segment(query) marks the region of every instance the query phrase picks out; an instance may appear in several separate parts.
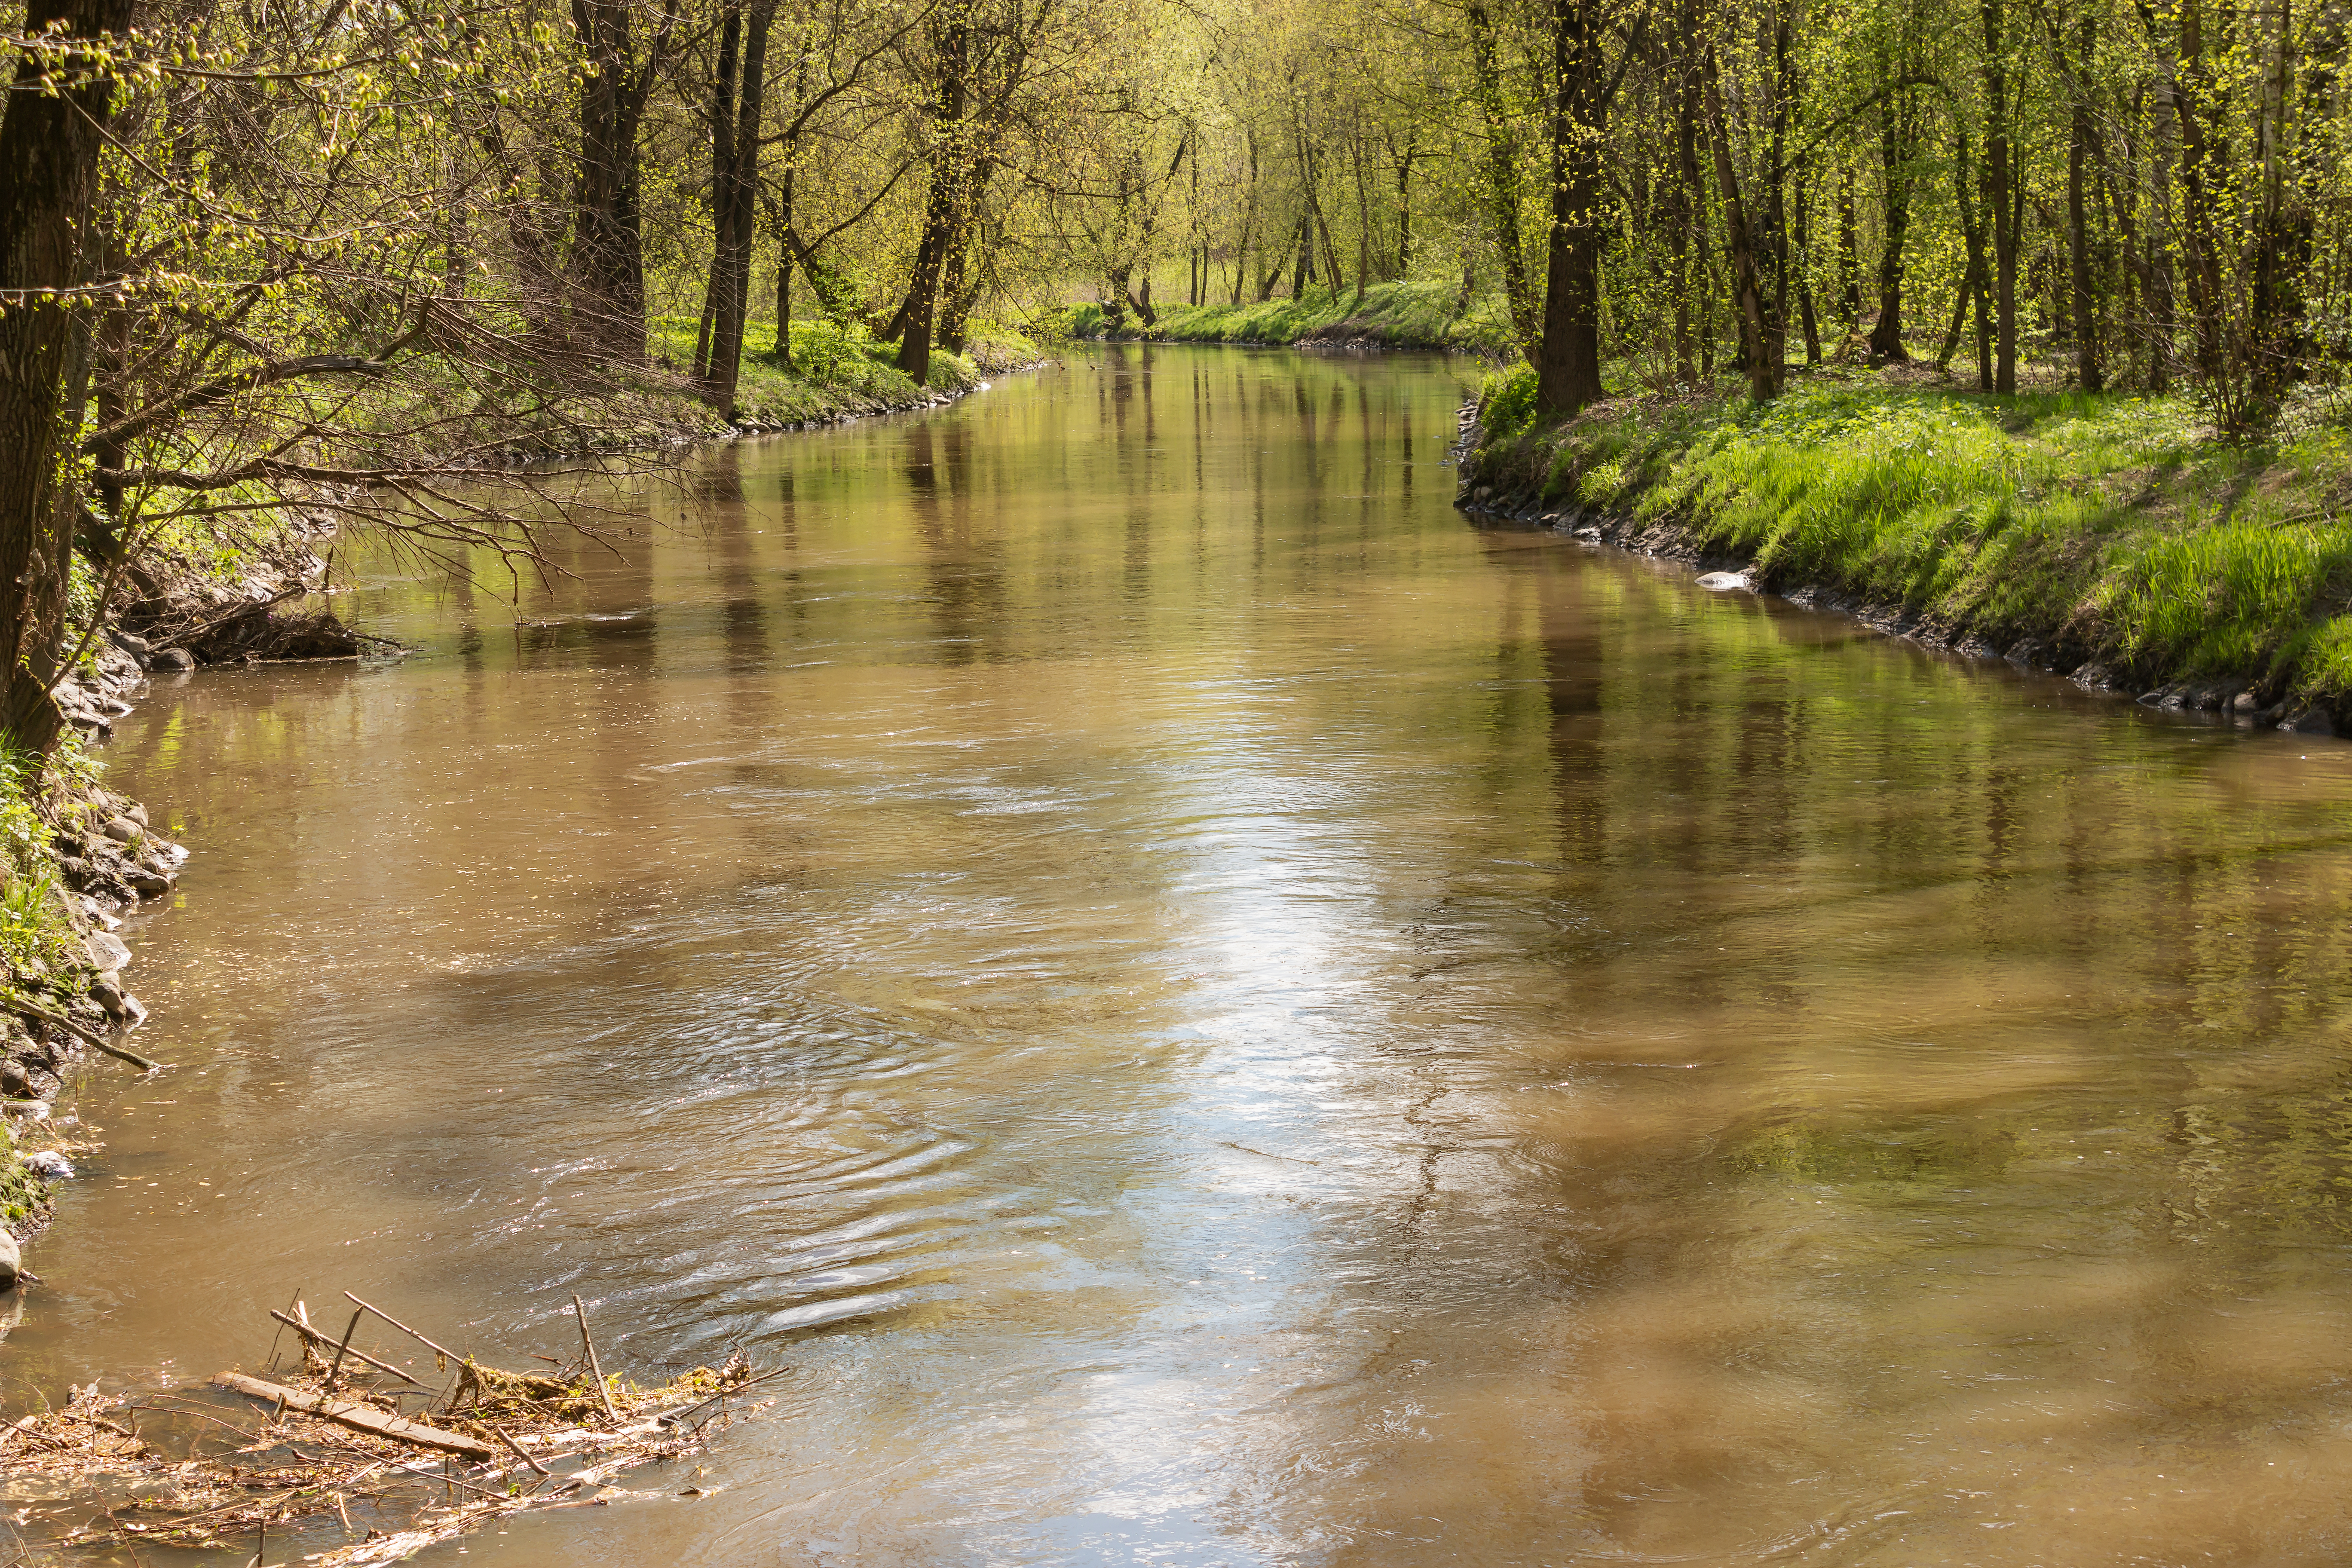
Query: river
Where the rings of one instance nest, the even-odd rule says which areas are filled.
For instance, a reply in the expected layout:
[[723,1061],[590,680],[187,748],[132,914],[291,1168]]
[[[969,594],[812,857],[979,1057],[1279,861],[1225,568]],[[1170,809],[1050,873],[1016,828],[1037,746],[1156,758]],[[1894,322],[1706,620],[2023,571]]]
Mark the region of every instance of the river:
[[79,1107],[107,1136],[27,1261],[47,1277],[0,1356],[14,1383],[194,1381],[267,1351],[269,1307],[351,1289],[497,1356],[570,1343],[569,1293],[588,1297],[614,1363],[644,1374],[740,1346],[793,1369],[768,1419],[731,1432],[693,1479],[711,1496],[547,1515],[427,1554],[439,1563],[776,1565],[2339,1563],[2352,1547],[2351,747],[2147,713],[2052,679],[1937,655],[1780,602],[1696,589],[1689,569],[1465,521],[1446,454],[1469,369],[1440,359],[1132,347],[1087,351],[940,412],[714,450],[619,549],[557,541],[561,577],[523,597],[339,551],[347,614],[417,648],[404,663],[204,671],[121,723],[108,769],[197,851],[174,900],[128,930],[161,1079],[93,1070]]

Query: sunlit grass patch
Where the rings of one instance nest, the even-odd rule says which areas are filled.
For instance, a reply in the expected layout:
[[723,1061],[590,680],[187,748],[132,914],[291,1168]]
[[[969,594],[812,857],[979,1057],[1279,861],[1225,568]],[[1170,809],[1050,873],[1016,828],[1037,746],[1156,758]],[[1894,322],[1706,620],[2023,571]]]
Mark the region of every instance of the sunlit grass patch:
[[[1458,309],[1459,285],[1437,280],[1401,279],[1369,285],[1360,300],[1354,288],[1308,285],[1299,295],[1244,303],[1169,304],[1155,307],[1156,322],[1147,327],[1132,310],[1125,315],[1123,334],[1156,341],[1286,344],[1315,337],[1406,347],[1446,348],[1500,353],[1508,343],[1507,316],[1498,297],[1475,295],[1466,309]],[[1090,302],[1069,307],[1063,325],[1076,338],[1102,336],[1109,326],[1102,306]]]
[[1764,406],[1730,392],[1702,400],[1618,397],[1557,428],[1535,428],[1533,372],[1522,366],[1487,380],[1478,471],[1509,487],[1534,484],[1549,504],[1580,504],[1681,530],[1706,550],[1749,558],[1781,584],[1811,584],[1919,610],[1948,629],[1992,637],[2066,635],[2131,680],[2240,676],[2275,695],[2352,696],[2352,631],[2336,618],[2352,609],[2351,439],[2336,426],[2312,426],[2269,445],[2216,441],[2188,399],[2071,392],[1996,399],[1948,389],[1893,386],[1861,375],[1808,377]]

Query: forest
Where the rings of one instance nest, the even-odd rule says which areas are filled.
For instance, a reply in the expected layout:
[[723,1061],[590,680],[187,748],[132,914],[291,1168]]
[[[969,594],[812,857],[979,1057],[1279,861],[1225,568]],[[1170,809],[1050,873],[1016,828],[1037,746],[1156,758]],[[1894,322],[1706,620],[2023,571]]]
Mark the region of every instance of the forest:
[[894,374],[919,389],[992,337],[1165,331],[1170,312],[1308,305],[1326,331],[1472,347],[1528,365],[1530,413],[1558,419],[1619,392],[1671,396],[1727,383],[1769,401],[1800,365],[1921,363],[1997,395],[2036,385],[2189,395],[2221,438],[2264,431],[2299,405],[2332,403],[2351,346],[2346,5],[2200,0],[487,0],[443,8],[394,0],[28,0],[1,139],[0,629],[14,648],[0,726],[37,752],[58,732],[47,690],[92,608],[138,586],[140,548],[291,510],[371,519],[445,541],[505,540],[516,513],[477,479],[518,452],[625,447],[665,398],[737,416],[749,378]]

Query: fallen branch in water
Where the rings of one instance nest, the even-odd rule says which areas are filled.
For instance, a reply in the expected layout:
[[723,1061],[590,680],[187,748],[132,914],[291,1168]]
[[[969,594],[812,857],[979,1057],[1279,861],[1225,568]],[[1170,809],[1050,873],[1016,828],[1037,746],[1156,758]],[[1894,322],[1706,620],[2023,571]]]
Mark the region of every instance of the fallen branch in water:
[[489,1445],[471,1437],[412,1422],[369,1406],[335,1399],[324,1394],[312,1394],[232,1372],[217,1373],[213,1381],[219,1386],[374,1436],[388,1437],[415,1446],[480,1460],[495,1459],[498,1451]]
[[[526,1512],[661,1494],[594,1489],[631,1468],[700,1451],[709,1430],[749,1412],[738,1399],[782,1371],[756,1371],[739,1355],[652,1390],[603,1375],[600,1354],[581,1311],[582,1361],[551,1372],[512,1373],[458,1354],[354,1296],[357,1306],[455,1363],[446,1388],[436,1388],[356,1345],[314,1328],[301,1301],[268,1316],[298,1332],[297,1366],[267,1378],[225,1371],[214,1384],[262,1405],[257,1433],[197,1407],[174,1410],[78,1387],[67,1405],[0,1425],[11,1476],[83,1483],[83,1493],[17,1514],[20,1528],[53,1517],[56,1529],[41,1545],[147,1544],[251,1554],[257,1546],[308,1531],[310,1568],[381,1568],[484,1523]],[[232,1453],[199,1454],[204,1431],[151,1427],[143,1436],[107,1418],[121,1408],[228,1427],[248,1442]],[[341,1388],[322,1352],[344,1352]],[[421,1397],[431,1424],[402,1410]],[[718,1413],[688,1426],[687,1419],[715,1405]]]
[[8,1010],[26,1017],[37,1018],[60,1026],[97,1050],[140,1068],[144,1071],[160,1071],[164,1064],[115,1045],[100,1035],[66,1016],[20,1002],[9,1004]]

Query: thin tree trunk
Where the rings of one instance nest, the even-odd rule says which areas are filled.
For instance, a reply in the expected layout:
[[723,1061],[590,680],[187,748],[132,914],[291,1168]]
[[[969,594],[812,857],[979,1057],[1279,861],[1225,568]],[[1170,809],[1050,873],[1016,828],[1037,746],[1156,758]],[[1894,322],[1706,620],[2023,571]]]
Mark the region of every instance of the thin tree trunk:
[[1881,102],[1881,151],[1884,180],[1885,229],[1878,275],[1879,315],[1867,343],[1873,363],[1906,362],[1909,357],[1903,335],[1904,247],[1906,239],[1910,203],[1910,165],[1913,150],[1906,136],[1909,89],[1891,93]]
[[1991,391],[2003,395],[2015,393],[2015,303],[2018,260],[2017,204],[2012,187],[2015,171],[2010,132],[2010,78],[2005,58],[2005,0],[1980,0],[1980,19],[1984,49],[1983,73],[1986,96],[1986,205],[1991,220],[1993,247],[1994,361]]
[[2096,25],[2095,16],[2086,13],[2080,24],[2079,43],[2069,76],[2070,103],[2067,178],[2070,268],[2078,383],[2086,391],[2101,391],[2105,381],[2099,329],[2099,313],[2095,296],[2084,181],[2095,137],[2090,93]]
[[1766,321],[1769,308],[1760,279],[1755,246],[1730,150],[1728,127],[1722,99],[1717,58],[1711,46],[1706,54],[1706,88],[1710,142],[1724,214],[1727,258],[1733,273],[1733,288],[1739,312],[1742,350],[1752,397],[1759,403],[1770,399],[1779,390],[1777,369],[1765,347],[1773,336]]

